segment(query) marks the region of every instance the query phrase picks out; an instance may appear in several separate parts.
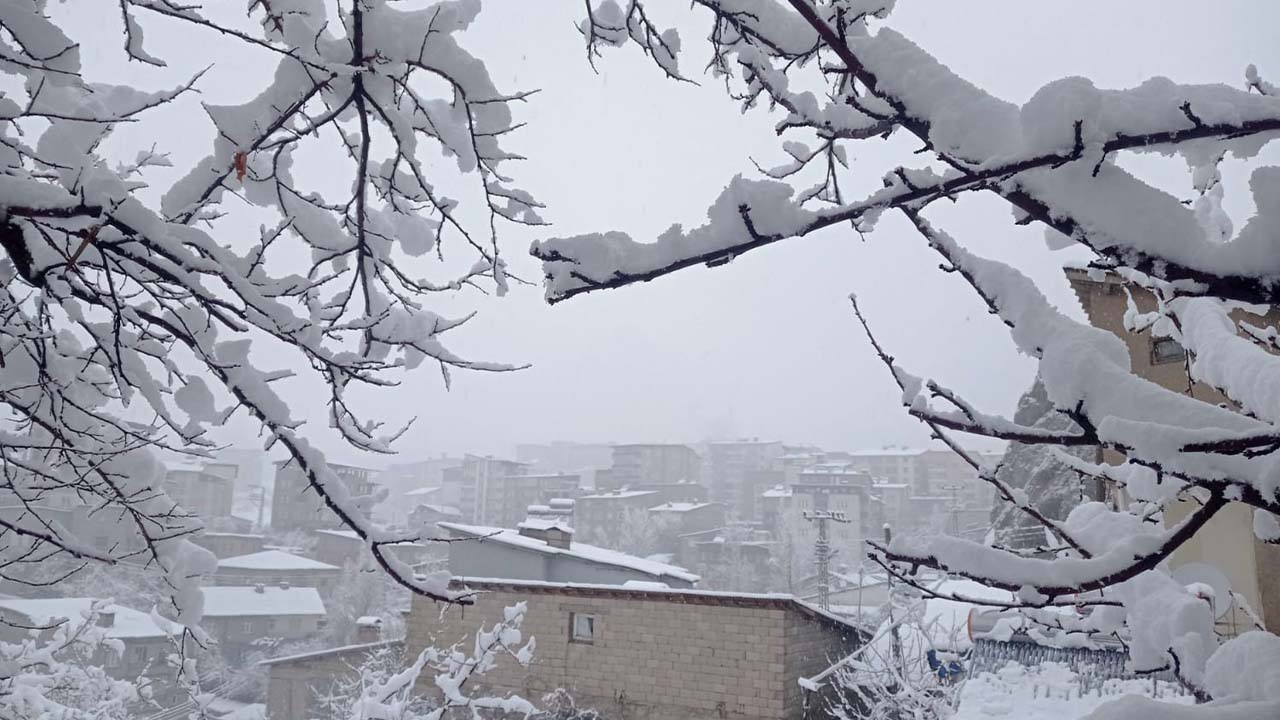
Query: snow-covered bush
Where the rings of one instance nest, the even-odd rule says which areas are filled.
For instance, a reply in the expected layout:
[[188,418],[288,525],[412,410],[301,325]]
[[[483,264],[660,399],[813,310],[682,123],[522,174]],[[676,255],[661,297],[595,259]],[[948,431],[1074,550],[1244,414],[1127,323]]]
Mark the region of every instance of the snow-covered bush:
[[[1203,698],[1218,696],[1204,669],[1220,652],[1209,605],[1159,570],[1166,559],[1231,502],[1252,506],[1259,539],[1280,541],[1280,360],[1277,328],[1238,323],[1233,310],[1267,308],[1280,299],[1280,167],[1257,167],[1250,183],[1256,213],[1234,235],[1221,206],[1224,191],[1217,166],[1228,153],[1247,162],[1280,130],[1280,96],[1252,66],[1232,85],[1183,85],[1158,77],[1129,90],[1101,90],[1080,77],[1049,82],[1022,107],[997,98],[960,77],[891,26],[892,0],[695,0],[691,11],[707,20],[712,70],[746,111],[764,107],[775,114],[786,160],[759,179],[732,178],[699,227],[674,226],[649,243],[617,231],[541,240],[530,251],[543,261],[548,302],[649,280],[695,265],[718,266],[756,248],[840,226],[868,234],[886,213],[894,213],[1004,322],[1017,349],[1036,360],[1048,403],[1069,423],[1028,425],[984,412],[951,389],[907,371],[880,342],[853,297],[853,311],[902,393],[903,406],[993,484],[1000,498],[1046,530],[1051,548],[991,546],[950,537],[903,537],[876,547],[872,557],[906,583],[922,567],[957,575],[1011,592],[1007,605],[1040,611],[1064,606],[1092,609],[1067,623],[1075,634],[1127,632],[1137,670],[1171,669]],[[1189,377],[1220,391],[1232,402],[1222,405],[1160,386],[1133,373],[1124,340],[1058,311],[1027,276],[1001,262],[978,256],[927,217],[935,200],[959,201],[978,190],[1003,198],[1017,223],[1043,225],[1051,246],[1078,245],[1094,252],[1093,273],[1110,273],[1152,293],[1160,302],[1155,313],[1129,312],[1128,326],[1173,339],[1189,352]],[[1076,472],[1123,490],[1128,501],[1117,507],[1088,503],[1063,518],[1048,514],[962,448],[954,432],[1053,448],[1104,449],[1124,459],[1118,466],[1091,463],[1065,452],[1053,456]],[[680,76],[681,41],[646,0],[591,0],[581,28],[592,63],[607,46],[638,45],[667,75]],[[883,189],[853,198],[841,184],[849,144],[893,134],[908,134],[924,145],[900,167],[885,167]],[[1186,160],[1194,199],[1188,203],[1128,172],[1117,157],[1153,150]],[[1176,502],[1192,507],[1181,520],[1154,523]],[[1280,704],[1270,701],[1260,718],[1280,715]],[[1269,649],[1258,660],[1280,664]]]
[[108,637],[107,629],[99,625],[98,618],[106,603],[95,603],[81,617],[56,619],[48,625],[30,628],[29,637],[19,642],[0,642],[0,718],[58,718],[62,720],[122,720],[132,717],[131,711],[147,699],[145,684],[111,677],[103,667],[120,658],[125,649],[120,640]]
[[534,637],[524,641],[520,628],[527,608],[521,603],[506,608],[503,619],[488,630],[478,629],[469,652],[457,646],[447,649],[427,648],[406,665],[399,646],[384,645],[367,653],[349,676],[339,678],[315,698],[320,720],[439,720],[451,717],[530,717],[540,712],[533,704],[515,695],[499,695],[481,687],[483,674],[492,669],[499,658],[508,656],[524,667],[532,661],[535,644]]

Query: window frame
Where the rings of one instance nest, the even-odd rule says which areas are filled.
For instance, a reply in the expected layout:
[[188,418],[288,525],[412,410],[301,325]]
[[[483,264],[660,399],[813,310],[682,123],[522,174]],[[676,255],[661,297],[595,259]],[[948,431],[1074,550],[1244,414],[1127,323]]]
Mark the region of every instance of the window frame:
[[[569,642],[577,644],[595,644],[597,637],[598,615],[592,613],[576,612],[569,612]],[[585,636],[579,632],[579,620],[586,621],[589,632]]]
[[[1150,359],[1152,365],[1160,365],[1184,362],[1187,355],[1185,348],[1173,338],[1163,337],[1152,337],[1150,347]],[[1178,349],[1177,355],[1162,355],[1159,349],[1163,345],[1172,345]]]

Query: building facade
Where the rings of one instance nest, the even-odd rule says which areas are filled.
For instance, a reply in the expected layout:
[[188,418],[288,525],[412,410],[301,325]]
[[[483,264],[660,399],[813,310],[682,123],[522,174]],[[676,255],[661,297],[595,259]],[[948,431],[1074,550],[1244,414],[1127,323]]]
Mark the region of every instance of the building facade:
[[[762,471],[781,470],[783,466],[782,460],[787,448],[779,441],[750,440],[709,442],[707,450],[705,483],[708,488],[708,500],[723,504],[739,517],[743,517],[744,485],[748,484],[748,475]],[[749,501],[754,506],[754,496]]]
[[597,487],[598,490],[633,488],[643,484],[667,484],[698,481],[700,477],[702,460],[698,453],[688,446],[679,444],[621,444],[612,446],[612,463],[608,477],[609,487]]
[[[1280,547],[1263,543],[1253,533],[1253,509],[1243,504],[1232,504],[1223,509],[1172,555],[1170,565],[1176,575],[1180,566],[1209,565],[1224,574],[1233,591],[1241,595],[1268,629],[1274,631],[1280,624]],[[1108,274],[1093,278],[1087,270],[1067,268],[1067,277],[1091,324],[1119,336],[1128,347],[1132,371],[1143,378],[1211,403],[1233,406],[1232,402],[1207,383],[1188,383],[1185,365],[1185,351],[1173,340],[1127,331],[1124,322],[1130,294],[1140,314],[1157,310],[1156,299],[1147,290],[1124,283],[1118,276]],[[1252,628],[1252,622],[1244,608],[1234,605],[1219,621],[1219,629],[1228,634]],[[1258,316],[1237,308],[1230,313],[1235,320],[1246,319],[1260,328],[1280,325],[1280,313],[1273,307],[1266,316]],[[1189,503],[1164,512],[1165,523],[1178,522],[1193,509]],[[1107,450],[1101,460],[1117,464],[1123,456]]]
[[210,464],[205,465],[177,464],[167,467],[162,487],[167,495],[182,508],[194,513],[207,520],[231,516],[234,497],[236,466],[231,464]]
[[505,607],[524,601],[527,608],[521,628],[523,635],[538,640],[531,664],[526,669],[505,656],[480,681],[485,685],[535,699],[560,687],[570,692],[579,708],[593,708],[607,718],[643,718],[647,720],[691,720],[803,718],[805,702],[798,679],[815,675],[855,650],[866,637],[854,626],[785,595],[763,595],[496,581],[460,580],[458,585],[480,591],[473,606],[440,609],[417,596],[408,617],[406,642],[410,655],[430,645],[445,646],[465,639],[481,626],[491,626],[502,618]]
[[[297,464],[291,461],[280,461],[275,464],[275,478],[271,511],[271,527],[277,531],[299,530],[308,531],[319,529],[341,527],[341,521],[323,502]],[[366,468],[331,463],[327,466],[345,486],[352,497],[371,497],[375,486],[372,480],[372,471]]]

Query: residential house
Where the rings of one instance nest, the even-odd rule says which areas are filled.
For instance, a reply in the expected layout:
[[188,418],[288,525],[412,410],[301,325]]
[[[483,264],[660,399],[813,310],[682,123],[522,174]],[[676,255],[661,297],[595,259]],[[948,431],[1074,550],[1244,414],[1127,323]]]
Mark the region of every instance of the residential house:
[[314,587],[298,587],[287,584],[282,585],[220,586],[203,588],[204,606],[202,627],[218,641],[223,657],[232,662],[240,662],[264,640],[270,639],[279,642],[299,641],[314,636],[324,627],[326,611],[320,592]]
[[257,663],[268,675],[267,719],[274,720],[318,717],[323,710],[320,699],[332,693],[337,688],[355,679],[359,666],[375,653],[388,651],[398,658],[403,656],[404,638],[361,641],[351,645],[271,658]]
[[[277,531],[299,530],[308,531],[325,528],[339,527],[342,521],[327,507],[311,486],[309,480],[295,462],[290,460],[276,462],[275,479],[271,512],[271,527]],[[330,463],[328,467],[344,485],[351,496],[359,498],[371,498],[375,488],[370,469],[353,466]]]
[[494,668],[478,679],[481,686],[535,698],[561,687],[570,692],[579,707],[593,708],[608,718],[643,718],[647,720],[693,720],[802,718],[805,704],[799,679],[814,676],[867,641],[867,634],[856,625],[787,595],[706,592],[635,585],[623,586],[460,578],[454,580],[456,588],[478,591],[473,605],[446,609],[417,596],[407,619],[406,648],[410,656],[429,646],[444,646],[467,639],[479,627],[501,621],[505,607],[524,602],[523,635],[538,639],[532,662],[525,668],[504,655]]
[[700,577],[680,567],[578,542],[563,524],[526,521],[519,530],[441,522],[440,527],[450,532],[455,539],[470,541],[449,543],[449,571],[457,576],[504,578],[549,582],[571,582],[621,585],[628,582],[662,583],[670,587],[689,588],[696,584]]
[[[165,659],[176,651],[178,642],[182,641],[181,626],[169,624],[162,628],[148,613],[113,604],[102,606],[96,624],[106,629],[106,639],[120,642],[120,655],[103,648],[92,658],[93,663],[102,667],[111,678],[131,681],[142,678],[150,683],[156,702],[162,707],[168,707],[179,702],[186,695],[175,683],[174,672]],[[68,598],[0,598],[0,640],[12,643],[22,642],[30,638],[30,627],[47,627],[63,621],[82,624],[98,599],[72,596]],[[50,629],[39,632],[42,641],[47,642],[54,631]]]
[[340,567],[280,550],[269,550],[221,559],[214,574],[210,579],[214,585],[227,586],[277,585],[283,583],[295,586],[316,588],[326,594],[334,588],[342,571]]

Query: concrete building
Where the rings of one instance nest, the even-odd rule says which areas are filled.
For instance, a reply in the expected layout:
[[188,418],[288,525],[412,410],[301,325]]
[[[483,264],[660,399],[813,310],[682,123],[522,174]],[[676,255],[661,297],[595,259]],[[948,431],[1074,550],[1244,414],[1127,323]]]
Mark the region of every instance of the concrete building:
[[469,638],[480,625],[492,625],[503,617],[504,608],[522,601],[528,605],[521,629],[524,636],[538,638],[533,660],[526,669],[505,656],[479,680],[486,686],[535,698],[560,687],[568,690],[580,708],[594,708],[605,717],[653,720],[770,719],[803,717],[804,699],[798,680],[818,673],[850,653],[868,638],[856,626],[790,596],[497,580],[457,579],[457,586],[479,591],[474,605],[441,611],[435,604],[416,596],[407,622],[406,646],[410,657],[428,646],[444,646]]
[[[364,565],[373,566],[375,560],[367,548],[365,541],[353,530],[318,530],[314,532],[315,544],[312,553],[316,561],[339,567]],[[389,555],[411,565],[417,565],[429,559],[434,553],[443,558],[445,551],[436,544],[425,544],[408,542],[395,545],[384,546]]]
[[847,454],[847,462],[854,468],[869,472],[877,481],[895,484],[906,484],[911,488],[912,494],[926,495],[930,493],[929,477],[921,462],[921,457],[925,450],[921,448],[891,446],[875,449],[854,451]]
[[[325,528],[335,528],[341,525],[340,519],[324,505],[320,497],[311,487],[307,477],[293,461],[281,461],[274,464],[276,468],[272,502],[271,527],[277,531],[300,530],[308,531]],[[371,497],[375,487],[372,481],[372,471],[366,468],[330,463],[329,467],[353,497]]]
[[210,579],[213,584],[219,586],[251,586],[257,584],[277,586],[284,582],[290,586],[318,588],[323,594],[332,591],[341,573],[340,567],[279,550],[265,550],[260,552],[220,559],[214,575]]
[[518,530],[450,523],[439,524],[456,538],[470,541],[449,543],[449,571],[456,576],[501,578],[548,582],[565,582],[622,585],[628,582],[662,583],[670,587],[692,588],[700,578],[683,568],[577,542],[561,523],[542,524],[527,522]]
[[175,463],[167,465],[162,487],[166,494],[181,507],[207,520],[232,516],[232,511],[237,468],[234,464],[216,463]]
[[486,518],[491,514],[496,515],[500,500],[491,498],[491,494],[503,495],[501,489],[495,490],[497,484],[509,476],[527,474],[528,466],[524,463],[488,456],[467,455],[460,466],[445,469],[442,473],[442,485],[444,492],[437,502],[443,505],[457,508],[466,522],[487,522]]
[[568,442],[552,442],[540,444],[521,444],[516,446],[516,460],[529,466],[528,472],[543,473],[567,473],[579,475],[585,488],[594,489],[602,487],[596,482],[599,472],[608,470],[612,461],[612,448],[606,444],[599,444]]
[[207,549],[219,558],[227,558],[259,552],[263,550],[267,538],[262,534],[222,532],[203,532],[190,536],[191,541]]
[[671,533],[678,535],[701,532],[725,527],[726,518],[724,506],[714,503],[669,502],[649,508],[648,513],[656,522],[661,524]]
[[302,587],[258,584],[251,586],[217,586],[204,588],[204,612],[201,626],[217,640],[223,657],[232,662],[239,662],[255,648],[255,642],[268,637],[286,641],[300,640],[316,635],[324,626],[326,610],[319,591],[314,587]]
[[623,490],[581,496],[575,499],[574,519],[575,527],[586,540],[594,541],[606,538],[618,528],[628,514],[641,514],[647,512],[648,508],[661,503],[661,499],[657,491]]
[[[1253,533],[1253,509],[1243,504],[1232,504],[1220,512],[1170,557],[1170,565],[1176,575],[1180,567],[1211,567],[1225,576],[1233,591],[1240,594],[1271,632],[1280,627],[1280,547],[1263,543]],[[1166,338],[1154,338],[1148,333],[1132,333],[1126,330],[1124,320],[1130,293],[1139,313],[1156,311],[1156,298],[1146,290],[1126,283],[1116,275],[1091,276],[1088,270],[1067,268],[1066,275],[1091,324],[1111,332],[1122,339],[1128,347],[1132,371],[1145,379],[1211,403],[1235,406],[1231,401],[1206,383],[1188,384],[1184,362],[1186,352],[1175,342]],[[1253,625],[1243,608],[1234,605],[1219,620],[1219,630],[1227,634],[1245,631]],[[1266,316],[1258,316],[1239,308],[1230,312],[1234,320],[1246,319],[1257,327],[1273,327],[1280,323],[1280,311],[1273,307]],[[1165,523],[1179,522],[1192,508],[1188,503],[1164,512]],[[1101,460],[1114,463],[1124,460],[1120,455],[1108,450]],[[1112,489],[1099,487],[1094,490],[1099,495],[1118,495]]]
[[[707,449],[705,483],[708,488],[709,500],[723,504],[739,517],[743,517],[744,486],[750,473],[782,469],[782,458],[787,448],[779,441],[761,441],[757,439],[733,441],[720,441],[709,443]],[[749,501],[753,507],[755,498],[751,497]]]
[[596,486],[598,490],[634,489],[643,484],[661,485],[685,482],[697,482],[700,478],[702,460],[698,453],[686,445],[674,444],[621,444],[612,446],[612,463],[608,477],[609,487]]
[[486,505],[483,509],[481,522],[502,527],[514,527],[525,518],[529,505],[549,505],[554,498],[574,498],[579,494],[581,478],[576,474],[557,473],[552,474],[528,474],[508,475],[491,483]]
[[877,532],[876,518],[870,502],[873,484],[871,474],[842,466],[820,466],[800,472],[799,481],[791,485],[791,523],[807,529],[801,533],[808,538],[812,524],[803,519],[805,512],[826,511],[841,513],[848,522],[828,522],[828,536],[833,550],[837,552],[840,562],[857,564],[864,555],[863,541],[872,532]]
[[464,459],[442,456],[425,460],[391,465],[375,476],[375,482],[386,490],[387,498],[375,508],[375,519],[390,525],[403,525],[407,520],[408,515],[420,501],[434,502],[425,495],[434,494],[438,499],[442,491],[444,470],[461,466]]

